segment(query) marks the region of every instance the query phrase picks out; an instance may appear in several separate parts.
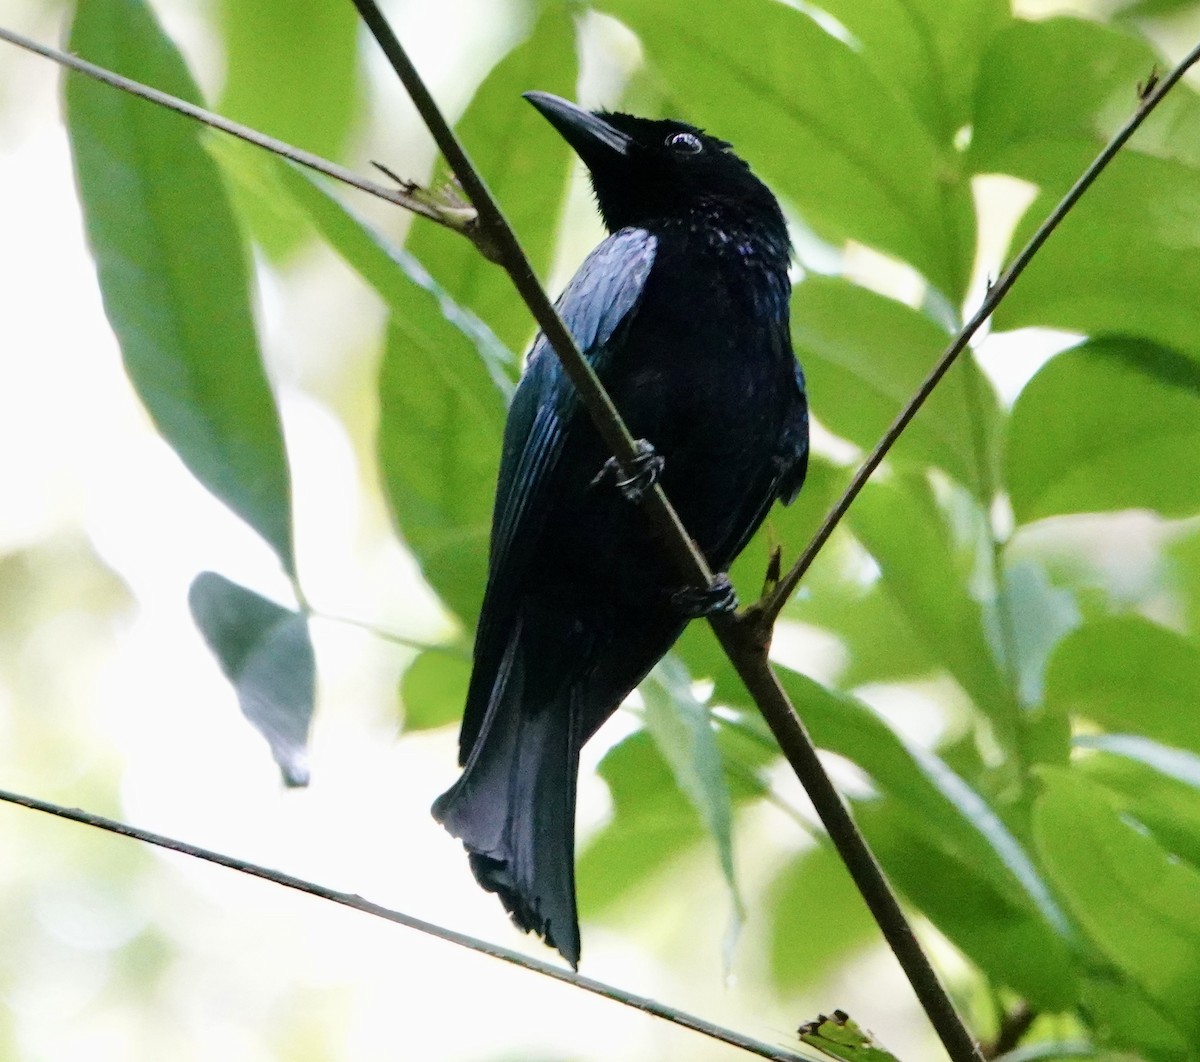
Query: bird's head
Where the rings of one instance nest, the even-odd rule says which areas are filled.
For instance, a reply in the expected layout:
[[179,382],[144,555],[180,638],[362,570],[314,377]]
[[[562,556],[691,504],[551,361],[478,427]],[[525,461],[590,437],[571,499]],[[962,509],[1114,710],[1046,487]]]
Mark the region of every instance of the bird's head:
[[685,123],[668,119],[654,120],[621,113],[589,112],[555,95],[528,91],[524,97],[548,120],[581,158],[590,174],[600,212],[610,232],[631,225],[651,225],[712,208],[736,212],[785,230],[782,215],[774,196],[727,143]]

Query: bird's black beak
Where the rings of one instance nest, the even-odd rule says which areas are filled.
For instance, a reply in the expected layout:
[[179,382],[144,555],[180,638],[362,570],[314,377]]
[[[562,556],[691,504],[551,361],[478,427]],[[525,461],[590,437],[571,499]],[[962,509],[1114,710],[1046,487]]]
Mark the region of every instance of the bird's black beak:
[[557,96],[545,92],[531,91],[522,95],[547,119],[574,150],[591,171],[611,165],[616,157],[628,157],[635,143],[632,138],[608,123],[601,117]]

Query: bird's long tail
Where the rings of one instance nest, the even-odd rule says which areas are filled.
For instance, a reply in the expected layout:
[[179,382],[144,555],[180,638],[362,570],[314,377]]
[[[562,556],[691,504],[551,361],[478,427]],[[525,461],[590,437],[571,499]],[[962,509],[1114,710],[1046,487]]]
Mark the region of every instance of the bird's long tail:
[[568,690],[547,690],[536,659],[527,663],[529,636],[519,623],[512,633],[493,687],[485,720],[458,782],[434,802],[433,814],[467,849],[474,874],[483,888],[497,893],[519,929],[535,931],[575,967],[581,957],[574,884],[574,827],[578,753],[577,737],[573,732],[578,715]]

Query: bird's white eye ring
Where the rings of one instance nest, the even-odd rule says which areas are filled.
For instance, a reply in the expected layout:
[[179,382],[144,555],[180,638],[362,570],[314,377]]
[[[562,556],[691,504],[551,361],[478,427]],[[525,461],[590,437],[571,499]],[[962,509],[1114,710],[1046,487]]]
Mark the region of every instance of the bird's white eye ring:
[[682,131],[671,134],[666,140],[666,145],[680,155],[693,155],[698,154],[703,150],[703,146],[699,138],[690,132]]

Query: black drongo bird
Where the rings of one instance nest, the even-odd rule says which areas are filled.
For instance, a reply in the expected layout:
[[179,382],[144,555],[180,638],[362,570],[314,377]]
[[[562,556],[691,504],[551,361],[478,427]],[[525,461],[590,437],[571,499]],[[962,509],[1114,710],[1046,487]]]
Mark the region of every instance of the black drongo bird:
[[[706,602],[681,591],[645,514],[631,502],[592,423],[544,337],[538,336],[507,418],[493,520],[489,574],[460,739],[461,778],[434,805],[433,814],[464,844],[479,883],[498,894],[519,928],[535,931],[575,966],[581,954],[574,885],[574,820],[579,750],[666,652]],[[661,485],[713,569],[723,573],[778,499],[790,503],[803,483],[809,447],[805,385],[789,337],[789,238],[777,200],[726,143],[682,122],[589,112],[547,93],[526,94],[587,165],[608,236],[585,261],[557,303],[560,313],[634,434],[654,447],[642,465],[647,477],[661,469]],[[732,593],[713,595],[709,607],[731,607]]]

